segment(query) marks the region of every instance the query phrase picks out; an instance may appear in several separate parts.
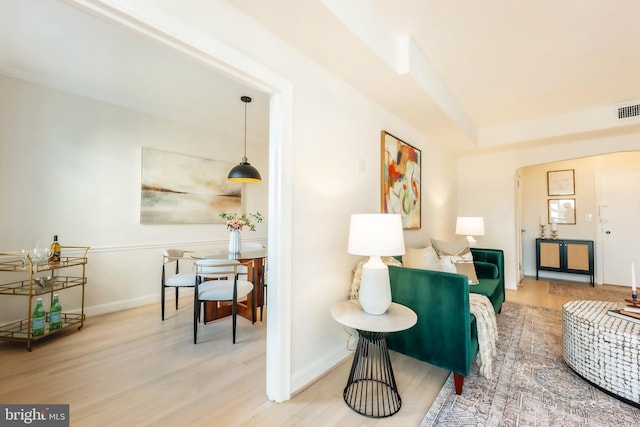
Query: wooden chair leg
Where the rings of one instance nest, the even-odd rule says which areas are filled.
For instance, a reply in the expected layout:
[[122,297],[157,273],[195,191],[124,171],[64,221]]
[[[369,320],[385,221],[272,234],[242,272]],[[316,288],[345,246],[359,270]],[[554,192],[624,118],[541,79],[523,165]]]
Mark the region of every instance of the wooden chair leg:
[[463,387],[464,381],[464,376],[461,375],[457,373],[454,373],[454,379],[455,391],[457,395],[461,395]]
[[176,312],[178,309],[178,304],[179,292],[178,294],[179,289],[176,285],[175,290],[175,306]]

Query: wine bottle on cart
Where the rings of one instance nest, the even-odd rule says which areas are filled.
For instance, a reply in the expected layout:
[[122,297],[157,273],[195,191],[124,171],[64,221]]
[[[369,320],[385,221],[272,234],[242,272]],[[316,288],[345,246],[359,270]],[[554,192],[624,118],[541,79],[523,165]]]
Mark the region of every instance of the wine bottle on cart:
[[59,242],[58,241],[58,237],[59,236],[55,235],[53,237],[53,241],[50,246],[50,253],[49,262],[52,263],[58,263],[60,260],[61,250],[61,246]]

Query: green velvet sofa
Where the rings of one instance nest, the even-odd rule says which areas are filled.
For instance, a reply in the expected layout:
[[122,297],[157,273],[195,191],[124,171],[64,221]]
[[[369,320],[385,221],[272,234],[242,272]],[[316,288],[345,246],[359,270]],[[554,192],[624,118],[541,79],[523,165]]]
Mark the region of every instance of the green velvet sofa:
[[387,335],[388,348],[451,371],[454,373],[456,393],[461,395],[465,376],[469,374],[473,362],[478,352],[478,342],[475,316],[470,313],[469,292],[479,293],[488,296],[498,314],[505,299],[504,268],[504,255],[502,250],[471,248],[479,284],[469,286],[467,276],[459,274],[394,266],[389,266],[390,283],[393,301],[411,308],[418,316],[417,325],[407,330]]

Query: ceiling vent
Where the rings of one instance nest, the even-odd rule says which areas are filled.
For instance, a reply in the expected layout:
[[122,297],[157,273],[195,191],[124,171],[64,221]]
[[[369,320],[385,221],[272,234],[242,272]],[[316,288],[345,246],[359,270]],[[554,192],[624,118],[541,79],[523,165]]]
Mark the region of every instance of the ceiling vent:
[[634,104],[636,105],[632,105],[618,108],[618,118],[621,119],[633,117],[640,116],[640,104]]

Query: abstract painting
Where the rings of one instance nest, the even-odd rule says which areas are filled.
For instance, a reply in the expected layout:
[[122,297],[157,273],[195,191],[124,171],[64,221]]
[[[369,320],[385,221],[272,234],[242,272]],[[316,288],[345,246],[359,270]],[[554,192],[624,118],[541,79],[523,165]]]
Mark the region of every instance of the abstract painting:
[[144,224],[203,224],[224,222],[218,215],[222,212],[241,212],[241,184],[226,181],[228,172],[234,165],[227,162],[206,159],[142,147],[140,222]]
[[388,213],[401,214],[404,229],[416,229],[421,227],[421,151],[383,130],[381,135],[382,157],[382,167],[381,176],[382,180],[381,213]]

